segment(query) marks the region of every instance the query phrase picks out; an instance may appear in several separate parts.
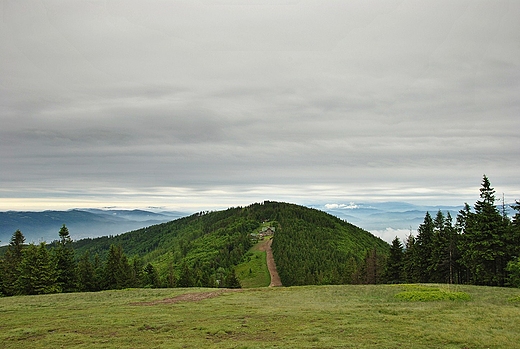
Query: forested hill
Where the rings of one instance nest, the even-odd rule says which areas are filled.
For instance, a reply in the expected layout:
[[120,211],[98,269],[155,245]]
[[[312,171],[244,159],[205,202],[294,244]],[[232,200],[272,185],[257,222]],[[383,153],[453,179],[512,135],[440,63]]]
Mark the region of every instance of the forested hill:
[[97,254],[104,261],[111,245],[120,246],[126,255],[132,260],[137,260],[143,265],[150,263],[156,268],[164,285],[171,286],[213,286],[215,282],[233,270],[234,266],[241,262],[248,250],[255,242],[252,234],[257,233],[266,222],[275,229],[273,251],[283,285],[338,283],[349,283],[362,265],[370,251],[384,255],[389,252],[389,245],[382,240],[363,230],[322,211],[292,204],[267,201],[263,203],[213,212],[203,212],[169,222],[148,227],[116,236],[79,240],[73,244],[77,256],[85,255],[86,251],[91,258]]

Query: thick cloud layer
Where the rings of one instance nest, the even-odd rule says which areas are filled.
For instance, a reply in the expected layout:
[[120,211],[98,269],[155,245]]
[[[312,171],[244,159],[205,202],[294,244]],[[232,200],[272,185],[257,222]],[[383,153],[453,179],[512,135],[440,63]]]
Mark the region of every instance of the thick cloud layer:
[[0,195],[4,209],[89,205],[157,205],[200,208],[245,204],[253,200],[278,199],[301,203],[346,200],[418,200],[458,204],[477,195],[481,177],[485,172],[499,191],[520,199],[517,159],[520,152],[520,3],[516,1],[361,1],[152,1],[70,2],[46,1],[4,1],[0,7]]

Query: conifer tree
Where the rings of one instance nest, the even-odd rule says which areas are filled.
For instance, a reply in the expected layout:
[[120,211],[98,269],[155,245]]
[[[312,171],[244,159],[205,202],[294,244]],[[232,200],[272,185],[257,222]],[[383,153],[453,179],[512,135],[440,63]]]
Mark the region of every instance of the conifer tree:
[[402,281],[403,261],[403,246],[399,238],[396,236],[392,242],[388,259],[386,267],[386,271],[385,275],[387,283],[398,283]]
[[186,262],[183,262],[180,268],[180,273],[179,278],[177,282],[177,286],[180,287],[192,287],[194,286],[194,282],[192,274]]
[[241,288],[241,285],[234,271],[235,270],[230,270],[226,276],[225,280],[224,281],[224,287],[229,288]]
[[17,294],[28,295],[33,295],[59,292],[60,290],[59,286],[57,282],[56,264],[48,250],[46,244],[43,242],[38,245],[30,244],[23,252],[23,257],[18,269],[19,269],[19,276],[16,285]]
[[423,223],[419,226],[418,230],[418,234],[415,243],[416,250],[417,254],[416,255],[417,261],[416,265],[419,272],[419,282],[429,282],[431,278],[432,272],[431,264],[433,245],[434,227],[434,223],[431,215],[427,212],[424,219]]
[[77,275],[76,264],[73,247],[72,246],[72,240],[70,236],[69,231],[64,223],[59,232],[59,239],[57,243],[57,247],[54,249],[54,253],[56,261],[57,280],[58,284],[63,292],[73,292],[77,290]]
[[17,230],[12,236],[3,259],[0,272],[1,280],[0,284],[2,293],[9,296],[16,294],[16,283],[19,276],[19,267],[23,257],[23,253],[25,238],[21,231]]
[[480,192],[480,199],[475,203],[474,208],[475,212],[465,217],[465,229],[463,235],[463,243],[464,247],[462,257],[465,265],[470,272],[471,282],[480,285],[503,286],[506,278],[506,272],[505,268],[507,263],[506,231],[504,229],[503,219],[495,204],[495,191],[491,186],[488,178],[484,175]]
[[94,266],[90,259],[90,254],[88,250],[80,257],[77,266],[78,290],[84,292],[88,292],[97,291],[96,283],[95,270]]
[[144,271],[144,285],[145,287],[149,287],[156,288],[160,286],[159,276],[156,269],[155,268],[151,263],[149,263],[145,266]]
[[403,276],[405,281],[410,283],[414,283],[419,282],[420,276],[420,271],[418,265],[419,261],[418,250],[415,238],[411,232],[410,233],[405,242],[405,248],[403,256]]
[[131,279],[131,268],[121,246],[111,245],[108,253],[104,268],[104,289],[121,289],[129,286]]

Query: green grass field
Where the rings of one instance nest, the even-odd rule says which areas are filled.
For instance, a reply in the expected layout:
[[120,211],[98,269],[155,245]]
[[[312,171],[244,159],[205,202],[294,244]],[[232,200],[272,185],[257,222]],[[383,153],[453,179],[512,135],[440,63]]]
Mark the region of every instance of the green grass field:
[[266,261],[266,252],[260,250],[260,245],[265,241],[263,240],[251,248],[246,255],[247,259],[242,263],[238,265],[235,269],[236,274],[240,281],[242,288],[250,288],[265,287],[269,286],[271,280]]
[[[343,286],[314,286],[283,288],[257,288],[214,294],[214,298],[196,299],[203,292],[215,292],[215,289],[134,289],[93,293],[82,293],[0,298],[0,342],[2,348],[289,348],[457,348],[461,349],[494,348],[520,348],[520,289],[463,286],[448,288],[439,284],[418,287],[407,285],[348,285]],[[467,293],[469,300],[412,301],[399,299],[396,295],[403,292],[436,292]],[[190,292],[194,299],[187,298],[176,303],[168,299]]]

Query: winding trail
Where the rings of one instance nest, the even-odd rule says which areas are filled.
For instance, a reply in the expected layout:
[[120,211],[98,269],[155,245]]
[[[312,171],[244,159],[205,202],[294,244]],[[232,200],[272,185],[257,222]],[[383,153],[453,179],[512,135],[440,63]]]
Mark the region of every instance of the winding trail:
[[268,269],[270,274],[271,282],[269,286],[270,287],[278,287],[282,286],[281,280],[277,271],[275,262],[273,257],[271,245],[272,245],[272,239],[268,239],[261,244],[259,248],[262,251],[266,251],[266,258]]

